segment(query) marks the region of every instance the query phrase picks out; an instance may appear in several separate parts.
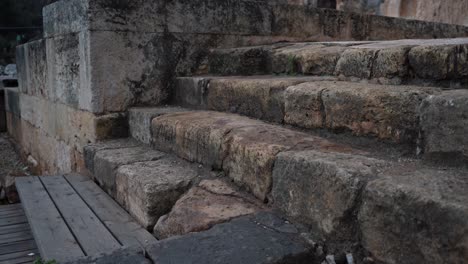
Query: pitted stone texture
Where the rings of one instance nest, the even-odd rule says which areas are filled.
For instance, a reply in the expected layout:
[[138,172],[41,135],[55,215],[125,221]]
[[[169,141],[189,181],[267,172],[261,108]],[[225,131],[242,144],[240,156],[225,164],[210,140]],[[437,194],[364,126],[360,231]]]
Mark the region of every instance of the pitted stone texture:
[[140,147],[111,149],[106,149],[97,151],[94,157],[94,176],[103,189],[113,196],[115,196],[115,178],[117,169],[121,166],[138,162],[151,161],[157,160],[165,156],[165,154],[161,152],[153,150],[148,147],[138,146]]
[[370,251],[376,260],[386,263],[399,263],[403,264],[416,263],[463,263],[468,257],[468,196],[466,191],[468,187],[467,171],[443,170],[426,168],[420,165],[402,164],[398,167],[392,167],[378,178],[368,184],[363,195],[363,201],[358,217],[361,229],[363,245],[365,249]]
[[236,113],[247,116],[273,122],[282,123],[284,114],[284,103],[283,92],[286,88],[300,83],[314,80],[314,78],[300,77],[286,77],[282,78],[274,77],[263,77],[259,78],[247,78],[214,79],[209,82],[207,99],[208,109],[210,110]]
[[337,63],[336,70],[336,76],[341,74],[345,76],[361,78],[369,79],[372,74],[372,67],[378,51],[373,49],[348,49],[344,51]]
[[424,152],[429,156],[442,157],[450,160],[459,159],[464,163],[468,157],[468,91],[464,90],[453,90],[451,91],[445,91],[441,94],[428,97],[424,100],[421,106],[421,124],[423,148]]
[[255,47],[248,47],[229,49],[216,49],[212,51],[209,57],[209,72],[213,74],[224,75],[254,75],[267,74],[271,72],[271,47],[267,46],[259,46]]
[[333,45],[329,46],[311,43],[307,44],[297,44],[277,49],[274,52],[272,61],[273,65],[272,67],[274,73],[287,73],[292,74],[299,73],[309,75],[334,75],[336,65],[341,55],[347,47],[340,45]]
[[456,74],[456,46],[419,46],[411,49],[409,53],[409,62],[411,67],[417,76],[424,79],[445,80],[443,79],[453,78]]
[[336,144],[325,139],[298,132],[236,115],[216,112],[200,111],[194,112],[166,115],[153,119],[152,125],[155,147],[164,150],[169,150],[186,159],[199,162],[217,168],[221,168],[237,183],[245,187],[260,199],[264,200],[271,189],[271,176],[275,158],[279,152],[295,149],[314,149],[333,152],[353,152],[352,148],[345,145]]
[[438,89],[412,86],[396,86],[367,84],[344,82],[310,82],[287,88],[285,95],[285,123],[305,128],[326,128],[338,131],[348,130],[357,135],[372,135],[382,139],[387,139],[395,142],[410,143],[416,143],[419,131],[419,107],[422,100],[431,94],[441,93]]
[[152,119],[158,116],[163,115],[169,113],[174,113],[187,111],[188,110],[178,107],[155,108],[143,107],[138,107],[129,109],[129,121],[130,133],[133,138],[143,143],[147,144],[151,144],[151,123]]
[[17,62],[19,71],[18,76],[19,88],[22,93],[25,93],[46,98],[54,99],[54,93],[47,84],[47,69],[46,46],[46,40],[38,40],[17,46]]
[[207,231],[190,234],[165,240],[163,240],[148,250],[148,254],[154,263],[166,264],[173,263],[183,264],[196,263],[215,264],[215,263],[238,264],[238,263],[249,264],[298,263],[296,264],[314,263],[315,259],[309,246],[304,244],[300,237],[296,228],[290,224],[286,224],[285,221],[271,214],[265,213],[259,213],[252,216],[245,216],[231,221],[227,223],[217,225]]
[[126,139],[120,139],[116,140],[109,140],[96,143],[85,146],[83,152],[86,168],[93,174],[94,172],[94,159],[97,152],[101,150],[112,149],[125,148],[138,147],[139,143],[135,141]]
[[166,157],[155,161],[141,162],[134,163],[130,165],[124,165],[119,167],[116,173],[115,185],[116,187],[116,200],[144,227],[148,229],[153,228],[159,218],[170,211],[172,207],[183,193],[190,187],[192,181],[200,177],[206,176],[206,172],[200,171],[190,164],[182,160],[169,157]]
[[216,112],[203,111],[197,112],[188,112],[168,114],[154,118],[152,122],[153,146],[163,151],[170,151],[187,160],[204,164],[212,167],[216,169],[221,169],[224,158],[227,154],[227,150],[224,145],[224,138],[233,128],[252,125],[253,120],[244,117]]
[[362,189],[368,180],[376,177],[378,168],[385,165],[385,162],[360,155],[353,154],[327,153],[315,151],[303,151],[301,152],[283,152],[278,155],[273,172],[273,188],[272,193],[273,205],[279,208],[289,216],[313,228],[317,236],[337,241],[346,239],[351,240],[353,235],[352,231],[356,224],[350,213],[358,205]]
[[237,217],[254,213],[260,210],[259,204],[252,198],[246,197],[247,195],[240,193],[223,181],[219,180],[203,180],[199,185],[191,189],[183,196],[176,203],[169,214],[160,218],[154,229],[154,233],[159,240],[178,235],[183,235],[192,232],[198,232],[206,230],[217,224],[225,222]]

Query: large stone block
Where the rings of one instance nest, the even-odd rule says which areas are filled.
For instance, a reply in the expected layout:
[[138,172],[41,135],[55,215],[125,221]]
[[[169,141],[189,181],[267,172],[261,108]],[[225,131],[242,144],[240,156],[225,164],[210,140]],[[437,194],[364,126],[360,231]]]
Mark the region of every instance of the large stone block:
[[464,90],[455,90],[451,91],[445,91],[441,94],[427,97],[422,103],[421,108],[421,126],[423,147],[421,146],[426,155],[439,158],[443,158],[447,161],[452,161],[458,160],[465,163],[468,156],[468,141],[467,137],[468,129],[468,91]]
[[116,173],[115,186],[116,184],[116,200],[133,216],[134,216],[141,225],[148,229],[152,229],[159,218],[170,211],[172,207],[183,193],[190,187],[192,181],[198,177],[204,176],[202,171],[182,160],[169,157],[160,159],[155,161],[139,162],[129,165],[124,165],[119,167]]
[[94,157],[94,177],[105,191],[114,197],[116,193],[116,187],[115,185],[117,169],[121,166],[136,163],[136,162],[153,161],[162,158],[165,154],[161,152],[152,150],[150,147],[139,147],[112,149],[105,149],[97,152]]
[[47,84],[49,88],[55,94],[51,97],[61,103],[77,108],[79,104],[80,74],[80,67],[83,67],[80,62],[80,45],[85,43],[80,43],[78,34],[70,34],[46,39],[47,74]]
[[167,114],[153,119],[152,123],[153,143],[154,147],[163,151],[169,151],[174,153],[183,158],[193,162],[198,162],[209,166],[218,169],[222,168],[223,161],[227,154],[227,150],[224,145],[224,138],[231,130],[237,127],[252,125],[253,120],[243,117],[216,112],[201,111],[199,112],[186,112],[171,114]]
[[282,152],[277,157],[273,173],[273,185],[272,194],[273,204],[289,216],[311,227],[318,237],[339,241],[353,240],[356,234],[352,232],[356,226],[356,220],[353,215],[353,211],[359,203],[362,190],[368,180],[377,176],[378,168],[384,164],[382,161],[354,154],[328,153],[313,151],[303,151],[299,152]]
[[91,144],[86,145],[83,149],[83,153],[85,165],[88,170],[94,175],[94,158],[97,152],[101,150],[112,149],[126,148],[137,147],[141,145],[135,140],[121,139],[116,139],[114,140],[107,140]]
[[[53,99],[53,95],[51,91],[48,86],[47,79],[47,68],[46,45],[46,40],[39,40],[24,44],[24,47],[26,55],[26,65],[23,65],[26,67],[27,79],[21,82],[26,84],[27,93],[31,95],[39,96],[40,97]],[[20,88],[24,93],[24,86]]]
[[199,232],[207,230],[213,226],[230,220],[237,217],[254,213],[260,210],[258,202],[251,198],[250,199],[223,181],[221,180],[204,180],[199,185],[191,189],[177,201],[169,214],[162,217],[160,219],[154,228],[154,232],[158,239],[163,239],[178,235],[184,235],[193,232]]
[[412,86],[398,86],[378,85],[344,82],[310,82],[287,88],[285,95],[286,123],[305,128],[326,128],[337,131],[348,130],[357,135],[368,135],[400,143],[416,143],[419,132],[419,106],[422,100],[431,94],[436,94],[441,92],[437,89]]
[[403,164],[398,168],[392,168],[385,172],[377,179],[369,183],[363,195],[363,202],[358,217],[362,234],[362,240],[364,248],[372,253],[376,260],[385,263],[399,263],[403,264],[416,263],[463,263],[468,257],[468,206],[468,198],[466,190],[468,186],[468,179],[465,171],[430,169],[417,165]]
[[287,87],[304,82],[313,80],[313,78],[299,77],[287,77],[283,78],[261,78],[241,79],[237,78],[227,79],[212,79],[209,83],[207,102],[207,106],[210,110],[236,113],[247,116],[264,120],[282,123],[284,115],[284,105],[283,92]]
[[336,70],[335,74],[339,75],[341,74],[345,76],[362,78],[367,79],[371,78],[372,70],[372,66],[377,55],[378,50],[372,49],[351,49],[344,51],[337,63]]
[[455,68],[457,55],[456,50],[456,46],[419,46],[411,49],[408,55],[411,68],[418,77],[423,79],[442,80],[455,76]]

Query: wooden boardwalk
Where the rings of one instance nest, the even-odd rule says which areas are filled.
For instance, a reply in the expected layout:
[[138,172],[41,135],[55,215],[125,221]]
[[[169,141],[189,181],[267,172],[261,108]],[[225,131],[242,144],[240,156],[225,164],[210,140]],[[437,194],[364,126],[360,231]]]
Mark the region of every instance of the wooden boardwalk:
[[70,176],[26,177],[17,178],[16,184],[22,203],[41,256],[46,260],[55,260],[59,262],[64,262],[90,256],[95,256],[128,247],[144,247],[148,244],[156,243],[156,239],[147,231],[137,224],[129,214],[124,210],[109,196],[93,182],[86,177],[76,175]]
[[29,225],[21,204],[16,204],[14,205],[4,205],[0,206],[0,264],[8,264],[31,263],[38,257],[39,257],[37,248]]

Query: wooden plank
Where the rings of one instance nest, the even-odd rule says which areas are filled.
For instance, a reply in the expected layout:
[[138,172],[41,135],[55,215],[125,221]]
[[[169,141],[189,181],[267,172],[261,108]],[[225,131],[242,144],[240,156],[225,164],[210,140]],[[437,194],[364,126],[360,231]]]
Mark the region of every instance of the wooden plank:
[[3,261],[19,258],[26,257],[30,254],[32,253],[35,254],[31,257],[36,258],[40,257],[39,256],[38,251],[37,249],[31,249],[33,250],[28,250],[12,253],[1,255],[0,256],[0,264],[2,260]]
[[149,244],[157,242],[156,238],[134,221],[135,220],[106,193],[96,184],[92,181],[85,177],[80,175],[69,175],[64,177],[72,186],[81,197],[121,243],[125,246],[139,246],[144,247]]
[[9,233],[11,234],[0,235],[0,245],[5,244],[16,242],[33,239],[33,237],[30,231],[21,231],[23,232]]
[[0,264],[18,264],[31,263],[33,262],[38,258],[34,256],[26,256],[24,257],[13,259],[7,260],[3,262],[0,262]]
[[118,242],[99,219],[74,190],[63,176],[54,176],[52,177],[40,177],[40,179],[49,193],[51,198],[55,203],[61,214],[75,236],[84,251],[88,255],[95,255],[108,252],[111,252],[121,247],[120,243]]
[[0,227],[0,235],[1,235],[18,232],[21,231],[30,230],[28,223],[22,223],[24,224],[19,224],[6,226]]
[[0,213],[0,219],[3,218],[7,217],[20,216],[25,216],[25,215],[24,211],[20,210],[16,211],[13,211]]
[[22,208],[21,204],[13,204],[9,205],[1,205],[0,208],[0,212],[19,210],[22,210]]
[[18,224],[27,223],[28,220],[27,219],[25,216],[13,216],[15,217],[10,217],[0,218],[0,227],[3,226],[13,225]]
[[65,262],[85,255],[67,226],[38,177],[21,177],[16,179],[16,185],[22,201],[23,206],[42,257],[47,260],[54,259],[59,262]]
[[17,252],[27,251],[28,250],[32,250],[36,249],[36,245],[34,240],[28,240],[26,241],[25,241],[3,245],[0,248],[0,255],[9,254]]

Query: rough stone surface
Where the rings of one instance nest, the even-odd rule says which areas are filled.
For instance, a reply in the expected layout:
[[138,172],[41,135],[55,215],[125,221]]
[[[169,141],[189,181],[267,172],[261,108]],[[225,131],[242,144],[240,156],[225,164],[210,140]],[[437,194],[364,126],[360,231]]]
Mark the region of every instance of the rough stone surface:
[[284,114],[284,105],[283,92],[287,87],[308,81],[314,80],[314,78],[300,77],[289,77],[284,78],[257,78],[247,79],[243,78],[221,79],[214,79],[209,82],[207,101],[207,108],[210,110],[236,113],[247,116],[273,122],[282,123]]
[[455,75],[456,47],[454,46],[439,46],[435,47],[429,46],[421,46],[412,48],[409,53],[409,62],[416,75],[421,78],[426,79],[430,79],[441,80],[446,79]]
[[123,249],[115,251],[111,253],[106,254],[97,256],[93,256],[75,260],[73,261],[67,262],[64,264],[151,264],[152,262],[146,258],[144,252],[140,249],[135,249],[129,248],[131,249]]
[[349,49],[344,51],[337,63],[336,70],[336,74],[339,75],[349,76],[368,79],[371,78],[373,61],[377,55],[377,51],[370,49]]
[[312,263],[316,260],[311,253],[310,247],[304,244],[299,237],[297,229],[290,224],[285,223],[282,219],[267,213],[260,213],[253,216],[245,216],[231,221],[227,223],[217,225],[207,231],[190,234],[161,241],[157,244],[148,250],[149,257],[156,263],[178,263],[182,264],[195,263],[204,263],[208,264],[221,263],[233,264],[236,263],[255,264],[262,263],[266,264],[277,263]]
[[121,166],[138,162],[158,160],[164,156],[164,153],[152,150],[151,148],[139,146],[140,147],[111,149],[98,150],[94,157],[94,176],[103,189],[113,196],[115,196],[115,178],[117,169]]
[[434,88],[427,88],[412,86],[396,86],[367,84],[344,82],[310,82],[287,88],[285,95],[285,123],[305,128],[326,128],[337,131],[348,130],[357,135],[370,135],[400,143],[415,143],[418,137],[419,129],[419,107],[422,100],[431,94],[441,92]]
[[124,165],[119,167],[116,173],[115,185],[116,187],[116,200],[133,216],[134,216],[141,225],[148,229],[153,228],[159,218],[168,212],[180,197],[190,186],[193,180],[199,177],[206,176],[203,172],[196,169],[185,161],[169,157],[166,157],[155,161],[139,162],[128,165]]
[[152,108],[138,107],[129,109],[129,121],[130,133],[133,138],[143,143],[147,144],[151,144],[151,123],[152,119],[160,115],[177,112],[187,111],[182,108],[176,107],[156,108]]
[[363,202],[358,217],[361,228],[364,247],[372,253],[377,261],[381,261],[385,263],[463,263],[468,257],[468,224],[466,220],[468,216],[468,198],[467,194],[468,182],[467,174],[463,171],[431,169],[418,165],[402,164],[402,166],[391,168],[377,179],[369,183],[363,195]]
[[300,152],[283,152],[278,155],[273,172],[273,189],[271,194],[274,206],[279,208],[289,216],[313,228],[315,235],[324,238],[336,241],[343,240],[351,240],[353,235],[353,229],[356,224],[355,218],[350,212],[358,205],[362,189],[368,180],[376,177],[378,167],[385,165],[382,161],[354,154],[328,153],[313,151],[304,151]]
[[240,193],[223,181],[219,180],[204,180],[197,186],[192,188],[183,196],[176,203],[169,214],[162,217],[160,219],[154,228],[154,233],[159,240],[178,235],[183,235],[192,232],[198,232],[206,230],[217,224],[225,222],[237,217],[254,213],[260,210],[258,202],[244,194]]
[[271,48],[267,46],[260,46],[256,47],[248,47],[233,49],[216,49],[210,54],[209,61],[209,72],[213,74],[224,75],[255,75],[266,74],[271,71]]
[[103,141],[85,146],[83,152],[84,159],[86,167],[93,175],[94,172],[94,158],[97,152],[101,150],[110,149],[137,147],[139,146],[138,142],[132,140],[124,139],[119,139],[115,140],[109,140]]
[[458,158],[464,164],[468,157],[468,141],[467,137],[468,129],[468,91],[464,90],[454,90],[452,91],[444,91],[442,94],[428,97],[424,100],[421,106],[421,123],[423,151],[430,157],[442,158],[453,161]]
[[275,157],[279,152],[294,149],[318,149],[326,151],[349,152],[353,150],[348,146],[333,143],[325,139],[294,131],[236,115],[216,112],[199,111],[186,113],[164,115],[154,119],[152,124],[154,144],[158,149],[171,151],[183,158],[193,161],[199,162],[218,169],[222,168],[235,182],[245,187],[252,192],[259,198],[264,200],[271,189],[271,175],[274,163]]

